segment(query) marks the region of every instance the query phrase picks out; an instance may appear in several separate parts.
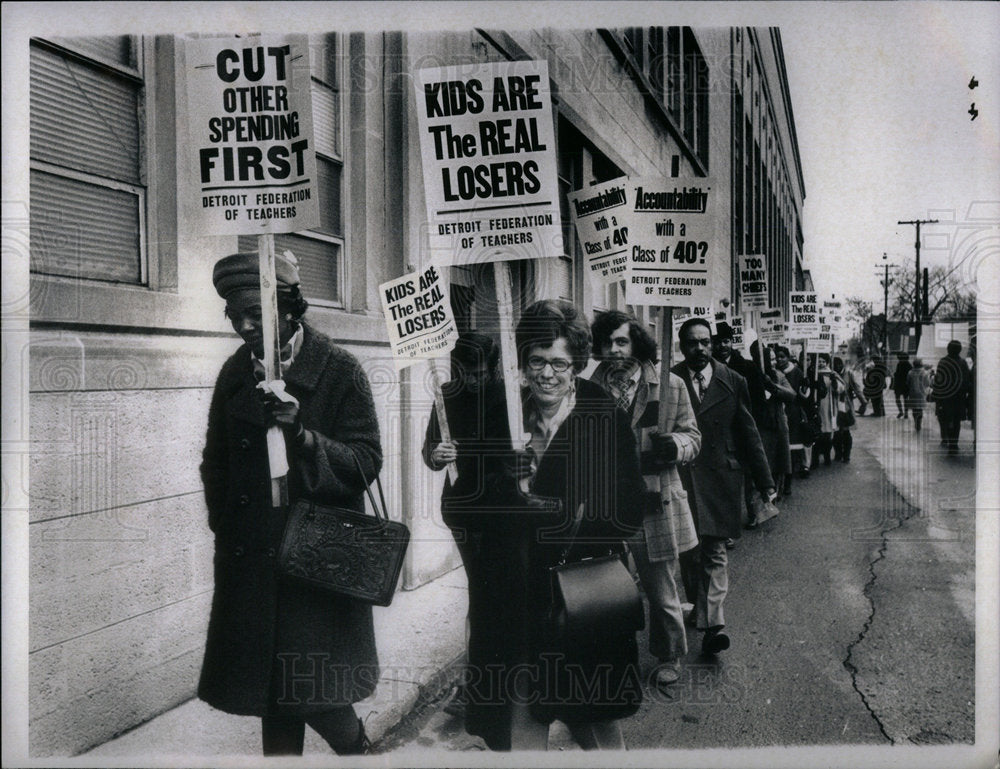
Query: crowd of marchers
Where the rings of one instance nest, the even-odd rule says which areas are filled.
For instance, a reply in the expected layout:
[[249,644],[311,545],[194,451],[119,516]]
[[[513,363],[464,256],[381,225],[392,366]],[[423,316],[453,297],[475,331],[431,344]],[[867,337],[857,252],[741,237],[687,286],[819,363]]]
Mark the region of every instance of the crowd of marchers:
[[[731,646],[723,605],[728,592],[727,558],[744,528],[752,529],[775,514],[774,504],[793,493],[793,481],[833,462],[850,462],[856,418],[870,403],[883,415],[882,396],[888,379],[880,360],[858,361],[848,369],[840,357],[810,353],[799,364],[785,346],[752,344],[749,357],[734,349],[732,327],[693,317],[680,326],[677,340],[683,357],[663,375],[656,342],[643,324],[620,310],[598,313],[588,331],[573,306],[546,300],[525,311],[518,332],[525,428],[533,438],[523,455],[490,464],[491,438],[502,435],[503,389],[498,376],[499,348],[490,336],[473,332],[462,334],[452,354],[452,380],[443,388],[450,440],[442,440],[436,412],[431,414],[422,454],[426,465],[437,471],[455,462],[460,481],[445,483],[441,512],[455,537],[469,579],[468,676],[445,710],[465,719],[467,731],[482,736],[492,749],[544,748],[552,717],[563,718],[582,747],[623,747],[612,701],[602,714],[591,695],[587,701],[565,701],[547,712],[525,705],[543,693],[530,687],[498,696],[498,688],[484,687],[484,670],[539,664],[538,650],[532,646],[532,626],[542,624],[545,598],[531,602],[532,590],[545,591],[545,578],[538,566],[551,563],[532,544],[537,532],[530,524],[512,534],[505,510],[520,506],[552,513],[581,498],[567,489],[574,474],[606,476],[620,487],[611,504],[639,504],[640,516],[623,516],[610,509],[591,511],[619,524],[620,550],[629,560],[648,600],[649,651],[658,661],[648,681],[665,688],[680,679],[689,626],[701,631],[701,653],[716,656]],[[891,382],[902,417],[912,411],[917,431],[925,402],[934,401],[942,427],[943,445],[953,452],[959,424],[971,408],[972,380],[956,341],[934,372],[902,361]],[[586,399],[630,426],[633,440],[619,442],[598,466],[587,467],[580,457],[593,452],[579,431],[565,429]],[[635,477],[633,459],[642,479],[637,493],[619,489]],[[533,338],[526,331],[532,324],[551,327]],[[490,515],[485,499],[504,501]],[[608,652],[605,659],[619,669],[621,658]],[[626,462],[620,453],[628,442],[633,456]],[[524,598],[531,610],[516,610]]]
[[[468,579],[467,673],[450,707],[493,750],[544,750],[552,721],[561,719],[584,749],[624,749],[621,721],[637,712],[647,685],[668,687],[678,680],[687,648],[687,625],[700,631],[703,654],[721,654],[732,644],[725,614],[728,552],[742,532],[773,515],[775,500],[792,493],[792,478],[831,460],[849,461],[856,397],[881,414],[886,367],[876,360],[865,373],[819,354],[804,372],[784,349],[752,347],[749,359],[733,349],[731,328],[692,317],[677,330],[682,359],[668,369],[660,365],[657,345],[643,325],[622,312],[604,312],[590,322],[570,303],[543,299],[523,309],[514,331],[519,383],[502,382],[499,347],[492,337],[473,331],[461,334],[451,355],[452,377],[442,388],[444,422],[431,412],[422,457],[432,470],[449,471],[443,487],[441,517],[454,536]],[[278,566],[289,505],[274,503],[270,464],[274,450],[285,449],[288,500],[363,512],[365,488],[383,466],[379,428],[369,381],[356,358],[308,324],[296,261],[288,254],[275,257],[280,386],[266,375],[258,256],[241,252],[216,263],[212,279],[242,344],[223,366],[213,394],[201,467],[210,527],[215,537],[214,592],[198,695],[227,713],[259,717],[264,755],[301,754],[307,723],[341,756],[368,752],[371,747],[354,705],[373,694],[381,676],[371,605],[346,595],[324,592],[285,578]],[[899,368],[893,384],[904,416],[911,411],[916,427],[926,397],[933,399],[950,452],[972,404],[971,376],[955,342],[931,379],[920,365]],[[627,570],[613,602],[600,576],[627,566],[633,567],[648,601],[649,649],[658,664],[644,677],[636,637],[644,618],[635,585]],[[578,567],[594,584],[577,584],[573,616],[556,614],[553,573]],[[316,548],[317,565],[338,568],[334,553]],[[521,402],[508,410],[507,393]]]

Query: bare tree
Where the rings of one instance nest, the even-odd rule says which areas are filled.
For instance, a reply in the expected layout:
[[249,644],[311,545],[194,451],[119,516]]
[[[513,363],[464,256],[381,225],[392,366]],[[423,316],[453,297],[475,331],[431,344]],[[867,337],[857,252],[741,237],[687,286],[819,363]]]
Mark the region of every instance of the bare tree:
[[[941,266],[928,269],[927,304],[927,313],[921,320],[928,322],[935,319],[963,317],[968,318],[967,313],[970,308],[975,312],[975,293],[971,287],[962,283],[953,269]],[[912,322],[917,320],[914,316],[914,299],[915,271],[913,261],[890,267],[890,317],[896,321]]]

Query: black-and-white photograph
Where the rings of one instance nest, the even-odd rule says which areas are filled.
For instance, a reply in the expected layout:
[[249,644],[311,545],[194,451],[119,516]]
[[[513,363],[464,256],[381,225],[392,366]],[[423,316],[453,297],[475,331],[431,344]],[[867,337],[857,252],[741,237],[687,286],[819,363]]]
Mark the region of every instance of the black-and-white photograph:
[[1000,739],[998,655],[1000,504],[1000,5],[989,3],[408,2],[3,4],[3,766],[996,766]]

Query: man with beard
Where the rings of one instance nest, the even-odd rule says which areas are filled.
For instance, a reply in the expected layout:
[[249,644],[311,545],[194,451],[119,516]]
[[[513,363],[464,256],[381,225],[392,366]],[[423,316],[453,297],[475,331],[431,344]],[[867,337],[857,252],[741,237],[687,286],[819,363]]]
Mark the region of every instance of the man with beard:
[[[660,660],[655,679],[659,685],[668,685],[678,680],[680,660],[688,651],[681,604],[675,575],[680,552],[696,547],[697,541],[692,515],[676,468],[678,464],[693,460],[700,448],[700,435],[686,388],[678,376],[672,373],[661,397],[661,386],[656,367],[658,361],[655,341],[637,320],[620,311],[599,313],[592,326],[593,357],[601,362],[591,379],[605,388],[628,415],[636,437],[646,489],[643,529],[628,541],[650,608],[650,652]],[[665,411],[666,433],[658,430],[661,407]]]

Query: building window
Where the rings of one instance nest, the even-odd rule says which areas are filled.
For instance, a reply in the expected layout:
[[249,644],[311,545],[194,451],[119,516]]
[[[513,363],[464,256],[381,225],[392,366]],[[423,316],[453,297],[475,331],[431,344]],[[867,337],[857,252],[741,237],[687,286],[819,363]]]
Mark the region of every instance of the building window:
[[641,88],[663,107],[675,132],[682,136],[687,148],[708,170],[708,101],[710,89],[710,73],[693,31],[688,27],[625,28],[616,34],[621,53],[631,62]]
[[[337,34],[319,34],[310,36],[310,59],[313,119],[319,192],[320,224],[317,228],[296,233],[275,235],[275,250],[278,254],[288,249],[296,256],[306,298],[321,306],[343,306],[343,274],[344,234],[342,193],[344,175],[342,71]],[[256,236],[240,236],[239,244],[240,251],[256,251]]]
[[32,39],[29,54],[30,124],[30,268],[33,273],[139,285],[146,284],[148,272],[145,253],[147,180],[144,152],[147,145],[143,123],[146,98],[141,38],[130,36]]
[[[573,224],[567,194],[572,191],[620,177],[624,174],[616,165],[588,141],[583,134],[564,118],[560,118],[558,125],[558,145],[557,168],[560,196],[560,206],[565,256],[561,257],[551,273],[552,283],[544,298],[562,298],[575,302],[574,277],[583,275],[582,280],[589,281],[590,277],[584,273],[589,269]],[[609,309],[612,305],[611,295],[615,286],[607,286],[593,292],[595,309]],[[574,269],[574,265],[579,265],[579,270]],[[542,259],[542,263],[553,261]]]

